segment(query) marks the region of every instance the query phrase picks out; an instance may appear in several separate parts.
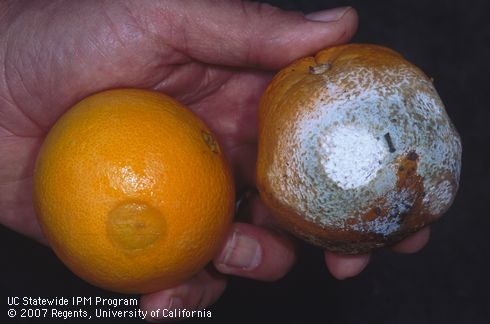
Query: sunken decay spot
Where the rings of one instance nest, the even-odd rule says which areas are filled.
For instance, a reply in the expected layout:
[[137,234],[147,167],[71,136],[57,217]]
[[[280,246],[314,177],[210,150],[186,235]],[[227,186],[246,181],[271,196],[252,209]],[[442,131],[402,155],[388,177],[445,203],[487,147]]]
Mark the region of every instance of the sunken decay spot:
[[108,235],[115,245],[126,250],[136,250],[146,248],[150,246],[156,241],[163,236],[165,227],[165,220],[161,213],[156,209],[142,202],[123,202],[109,212],[107,222],[107,229]]
[[321,140],[321,163],[326,173],[330,178],[334,182],[340,187],[345,190],[354,189],[367,184],[374,178],[383,165],[381,162],[390,152],[386,149],[386,144],[366,129],[357,126],[349,125],[340,125],[329,130]]

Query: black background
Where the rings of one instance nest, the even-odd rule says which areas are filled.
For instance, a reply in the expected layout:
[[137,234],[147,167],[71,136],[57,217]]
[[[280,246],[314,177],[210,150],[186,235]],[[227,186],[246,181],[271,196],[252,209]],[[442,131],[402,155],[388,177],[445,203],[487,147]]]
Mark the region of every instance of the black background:
[[[463,166],[460,191],[450,211],[432,227],[431,241],[421,252],[413,255],[399,255],[386,250],[376,252],[370,264],[360,276],[343,281],[334,280],[325,269],[321,250],[303,244],[297,265],[286,277],[276,283],[265,283],[233,277],[224,295],[212,308],[213,319],[194,320],[185,322],[212,322],[345,323],[490,323],[490,214],[488,210],[490,199],[488,185],[490,180],[489,167],[490,120],[489,116],[490,32],[488,1],[313,1],[279,1],[268,1],[282,8],[307,12],[343,5],[352,5],[357,9],[360,17],[359,31],[353,41],[382,44],[397,50],[432,77],[449,114],[460,133],[463,141]],[[114,297],[122,296],[94,288],[71,274],[58,260],[50,250],[0,226],[1,292],[0,322],[11,322],[6,314],[7,296],[91,296]],[[117,323],[137,321],[117,319]]]

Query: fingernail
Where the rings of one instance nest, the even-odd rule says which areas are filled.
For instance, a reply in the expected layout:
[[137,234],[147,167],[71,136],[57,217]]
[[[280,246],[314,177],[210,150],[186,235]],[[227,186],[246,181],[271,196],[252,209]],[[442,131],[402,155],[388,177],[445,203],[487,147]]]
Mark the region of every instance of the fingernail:
[[314,12],[305,15],[306,18],[311,21],[326,22],[331,22],[340,20],[346,13],[352,9],[352,7],[348,6],[344,7],[342,7],[331,9]]
[[235,231],[232,236],[231,241],[230,239],[221,255],[219,265],[224,267],[245,270],[251,270],[256,268],[260,264],[262,256],[262,250],[260,245],[256,239],[238,231]]

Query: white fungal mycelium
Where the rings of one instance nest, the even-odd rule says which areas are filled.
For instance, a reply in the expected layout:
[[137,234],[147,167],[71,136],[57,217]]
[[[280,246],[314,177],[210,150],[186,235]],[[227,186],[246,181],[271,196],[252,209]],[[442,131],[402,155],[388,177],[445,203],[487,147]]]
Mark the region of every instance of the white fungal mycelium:
[[375,137],[367,129],[352,125],[334,126],[325,133],[320,144],[320,150],[319,154],[324,157],[320,160],[324,170],[330,179],[343,189],[353,189],[369,183],[376,175],[382,164],[380,163],[388,153],[384,143]]

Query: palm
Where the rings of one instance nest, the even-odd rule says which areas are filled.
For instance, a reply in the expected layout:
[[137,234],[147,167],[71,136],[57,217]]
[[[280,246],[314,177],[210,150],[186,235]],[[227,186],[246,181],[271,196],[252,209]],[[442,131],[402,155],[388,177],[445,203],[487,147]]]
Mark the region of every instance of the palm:
[[[3,210],[1,222],[11,228],[42,241],[42,235],[36,221],[31,198],[32,177],[36,155],[46,133],[59,116],[78,100],[97,91],[119,87],[133,87],[153,89],[169,94],[188,106],[207,122],[216,133],[239,178],[237,182],[240,187],[253,182],[253,171],[256,134],[256,109],[260,94],[269,78],[268,74],[257,71],[241,70],[199,62],[186,53],[179,52],[135,28],[131,30],[127,28],[132,17],[123,15],[107,24],[98,24],[97,29],[84,30],[79,27],[64,30],[62,35],[56,28],[40,31],[48,41],[40,43],[28,38],[33,33],[24,33],[14,39],[6,39],[12,43],[5,57],[5,84],[0,84],[0,102],[5,106],[6,116],[0,120],[0,145],[5,147],[5,158],[0,159],[0,204]],[[38,28],[32,24],[26,28]],[[33,45],[26,49],[25,43]]]

